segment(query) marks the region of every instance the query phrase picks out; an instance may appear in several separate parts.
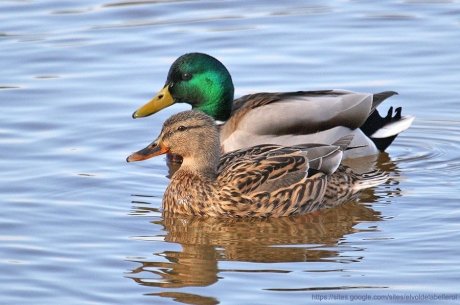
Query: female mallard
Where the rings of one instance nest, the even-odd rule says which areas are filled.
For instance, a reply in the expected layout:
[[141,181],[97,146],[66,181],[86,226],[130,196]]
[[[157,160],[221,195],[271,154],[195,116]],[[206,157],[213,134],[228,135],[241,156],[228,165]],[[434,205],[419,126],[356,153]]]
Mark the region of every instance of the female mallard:
[[204,216],[253,217],[286,216],[310,212],[338,204],[349,198],[360,190],[384,182],[387,177],[382,174],[357,175],[340,169],[342,176],[336,174],[343,155],[342,149],[339,145],[307,145],[292,147],[284,147],[277,145],[260,145],[246,149],[239,150],[220,156],[219,131],[213,119],[201,112],[191,110],[179,113],[169,118],[164,124],[160,135],[152,144],[128,157],[127,162],[144,160],[157,155],[168,153],[181,156],[183,160],[181,167],[174,173],[163,197],[163,207],[166,212]]
[[379,104],[397,92],[389,91],[376,94],[358,93],[340,90],[306,91],[278,93],[257,93],[244,96],[234,101],[234,88],[231,76],[225,66],[218,60],[206,54],[198,53],[189,53],[180,57],[171,65],[164,88],[153,99],[133,113],[133,118],[145,117],[175,103],[190,103],[193,109],[199,110],[220,121],[225,121],[220,130],[222,150],[227,152],[260,144],[278,144],[286,146],[307,143],[317,143],[330,144],[351,132],[354,136],[351,146],[360,148],[347,151],[345,156],[351,158],[375,154],[379,151],[384,151],[392,142],[398,134],[410,126],[415,117],[409,116],[401,116],[401,108],[397,108],[394,117],[392,106],[389,110],[387,116],[382,118],[376,109]]

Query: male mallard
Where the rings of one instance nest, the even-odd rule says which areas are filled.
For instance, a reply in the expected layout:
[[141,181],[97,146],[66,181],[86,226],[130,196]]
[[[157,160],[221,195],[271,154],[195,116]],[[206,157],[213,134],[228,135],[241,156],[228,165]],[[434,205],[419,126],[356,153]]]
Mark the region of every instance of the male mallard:
[[291,147],[267,144],[239,150],[221,156],[218,128],[212,118],[201,112],[192,110],[178,113],[166,120],[158,138],[147,147],[127,157],[127,162],[144,160],[157,155],[168,153],[181,156],[183,160],[181,167],[174,173],[163,197],[163,207],[166,212],[203,216],[254,217],[286,216],[310,212],[340,204],[362,189],[380,184],[386,180],[388,176],[378,173],[358,175],[340,166],[340,175],[336,174],[342,159],[343,148],[338,145],[302,145]]
[[358,93],[342,90],[305,91],[278,93],[259,93],[246,95],[234,101],[234,87],[230,73],[220,61],[206,54],[198,53],[190,53],[181,56],[171,65],[164,88],[153,99],[133,113],[133,118],[145,117],[175,103],[190,103],[193,109],[199,110],[219,121],[226,121],[220,128],[222,151],[227,152],[260,144],[278,144],[287,146],[305,143],[317,143],[330,144],[352,132],[354,136],[351,146],[360,148],[346,151],[346,157],[357,157],[375,154],[386,149],[398,134],[410,126],[415,117],[409,116],[401,116],[401,108],[397,108],[393,117],[393,107],[389,109],[387,116],[382,118],[376,109],[379,104],[397,92],[389,91],[376,94]]

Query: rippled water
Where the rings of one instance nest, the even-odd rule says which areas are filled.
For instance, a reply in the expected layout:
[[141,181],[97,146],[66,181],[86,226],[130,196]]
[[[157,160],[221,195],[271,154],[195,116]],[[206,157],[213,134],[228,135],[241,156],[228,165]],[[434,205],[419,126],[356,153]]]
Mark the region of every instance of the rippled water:
[[[0,1],[0,64],[3,73],[0,79],[0,170],[0,197],[2,205],[0,216],[0,299],[2,304],[244,304],[317,303],[340,304],[353,302],[353,297],[416,296],[422,293],[438,297],[457,293],[460,277],[459,250],[460,110],[458,94],[460,87],[460,3],[456,1],[291,1],[284,3],[253,1],[31,1]],[[403,105],[403,112],[417,116],[413,127],[398,138],[386,154],[381,154],[376,165],[391,173],[391,182],[363,193],[359,201],[322,213],[294,218],[266,220],[224,220],[171,217],[160,212],[161,198],[168,181],[168,168],[160,157],[140,164],[125,164],[125,156],[149,142],[158,132],[164,119],[187,106],[177,105],[145,120],[131,120],[131,112],[161,88],[172,60],[189,51],[207,52],[223,61],[232,73],[238,96],[248,92],[337,88],[373,92],[393,89],[401,93],[381,106]],[[414,303],[456,304],[457,300],[413,299]]]

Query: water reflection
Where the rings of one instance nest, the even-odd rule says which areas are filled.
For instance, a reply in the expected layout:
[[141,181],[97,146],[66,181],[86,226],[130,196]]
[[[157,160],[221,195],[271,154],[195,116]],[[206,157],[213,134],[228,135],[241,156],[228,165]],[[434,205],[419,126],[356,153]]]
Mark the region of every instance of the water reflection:
[[[163,239],[167,242],[173,242],[181,245],[181,251],[166,251],[153,254],[152,259],[134,261],[140,265],[133,269],[129,277],[141,285],[166,288],[176,288],[192,286],[207,286],[217,282],[221,270],[218,266],[218,261],[236,261],[269,263],[292,262],[317,262],[321,261],[352,262],[360,261],[361,256],[351,257],[341,257],[339,243],[344,236],[360,231],[354,228],[356,224],[365,221],[380,221],[381,217],[379,212],[360,203],[351,203],[322,213],[310,214],[297,217],[290,217],[267,219],[225,219],[192,217],[163,214],[163,219],[152,224],[162,226],[166,234]],[[270,270],[270,272],[290,272],[286,270]],[[247,272],[243,270],[231,270],[234,271]],[[267,270],[258,270],[259,273]]]
[[165,298],[171,298],[178,302],[187,304],[200,305],[213,305],[221,303],[215,298],[188,293],[174,292],[162,292],[160,293],[156,293],[148,294],[148,295],[164,297]]

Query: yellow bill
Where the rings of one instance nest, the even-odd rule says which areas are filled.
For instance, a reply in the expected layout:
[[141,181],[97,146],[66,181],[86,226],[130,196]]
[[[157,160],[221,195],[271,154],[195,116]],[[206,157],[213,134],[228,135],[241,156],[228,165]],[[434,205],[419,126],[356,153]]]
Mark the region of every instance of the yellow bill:
[[134,119],[144,117],[146,117],[155,113],[173,104],[174,100],[169,90],[169,86],[165,85],[162,90],[158,92],[156,96],[153,97],[149,102],[142,106],[134,112],[132,116]]

